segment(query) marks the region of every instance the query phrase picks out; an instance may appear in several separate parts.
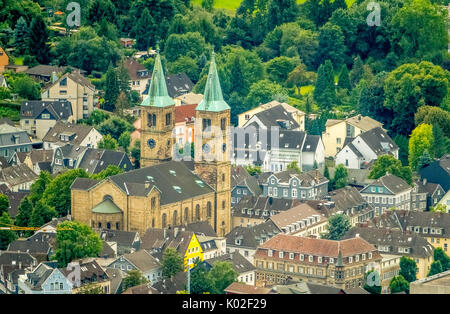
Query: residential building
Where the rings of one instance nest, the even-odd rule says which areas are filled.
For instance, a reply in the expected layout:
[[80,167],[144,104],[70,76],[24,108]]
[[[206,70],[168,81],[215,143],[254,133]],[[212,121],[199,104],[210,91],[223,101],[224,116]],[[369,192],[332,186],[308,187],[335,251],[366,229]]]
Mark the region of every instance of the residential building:
[[[343,289],[332,286],[323,285],[314,283],[301,281],[302,282],[295,282],[289,281],[286,284],[282,284],[271,287],[278,294],[328,294],[326,295],[335,294],[347,294]],[[358,287],[353,289],[362,289]]]
[[361,190],[360,193],[363,197],[375,210],[375,215],[379,215],[393,208],[404,210],[411,210],[411,196],[413,188],[402,179],[392,174],[388,174],[382,177],[381,177]]
[[[354,187],[359,191],[369,184],[373,183],[375,181],[372,179],[368,179],[371,168],[361,169],[355,169],[347,168],[348,178],[348,185]],[[334,178],[336,168],[334,167],[328,167],[330,178]]]
[[41,97],[42,101],[61,101],[66,100],[70,102],[72,106],[73,119],[75,123],[79,120],[88,118],[94,109],[95,105],[95,86],[86,78],[78,72],[71,73],[67,73],[63,75],[57,80],[43,90]]
[[412,205],[411,210],[419,210],[423,211],[428,210],[430,206],[435,206],[441,200],[445,193],[443,189],[439,184],[427,182],[427,179],[419,180],[414,183],[414,187],[412,193]]
[[26,239],[19,239],[12,242],[8,245],[7,251],[18,252],[24,252],[28,253],[32,256],[39,262],[48,261],[51,257],[54,252],[53,248],[55,244],[56,240],[56,233],[52,232],[38,232]]
[[297,173],[295,170],[291,169],[285,171],[271,174],[268,178],[266,182],[262,184],[263,195],[275,198],[307,200],[320,199],[328,193],[328,186],[329,180],[322,175],[318,170],[314,170],[307,172]]
[[205,260],[204,264],[205,263],[209,269],[213,267],[215,263],[220,262],[227,262],[231,263],[233,270],[238,274],[237,279],[238,282],[244,283],[248,285],[254,286],[255,282],[255,269],[254,265],[245,258],[237,251],[237,252],[230,253],[220,256],[211,259]]
[[195,108],[197,107],[197,104],[191,105],[175,106],[175,127],[174,131],[175,135],[176,147],[186,149],[185,145],[189,144],[188,150],[192,149],[190,146],[194,141],[195,119]]
[[203,261],[204,259],[204,254],[203,249],[194,232],[181,229],[183,228],[165,229],[149,228],[142,238],[142,243],[141,248],[146,250],[161,260],[164,252],[166,248],[171,247],[175,248],[181,255],[184,259],[184,268],[186,272],[188,266],[192,268],[196,259]]
[[32,184],[36,181],[38,177],[28,166],[24,164],[20,164],[20,165],[8,167],[9,168],[0,169],[0,185],[5,184],[11,192],[18,192],[29,191]]
[[[104,294],[110,294],[110,279],[105,271],[95,260],[91,259],[87,259],[78,261],[78,265],[74,265],[59,269],[62,272],[69,282],[72,282],[72,294],[77,294],[81,293],[85,289],[100,288]],[[73,271],[79,271],[79,275],[74,276]]]
[[[14,219],[16,216],[18,212],[18,208],[23,198],[29,195],[29,192],[27,191],[14,192],[10,190],[8,186],[5,184],[0,184],[0,193],[4,195],[8,198],[9,202],[9,206],[8,211],[9,215]],[[1,172],[1,167],[0,170]]]
[[250,227],[265,222],[271,215],[275,215],[281,212],[289,209],[301,203],[301,201],[296,199],[276,199],[272,197],[268,197],[260,196],[256,197],[247,195],[242,198],[232,209],[232,224],[233,228],[238,226],[245,227],[245,226]]
[[9,161],[9,164],[12,166],[16,166],[24,163],[24,162],[26,158],[29,153],[25,152],[16,152],[18,151],[14,152]]
[[450,269],[441,273],[425,278],[415,281],[410,283],[410,294],[446,294],[446,295],[450,294]]
[[24,274],[26,270],[37,265],[37,260],[27,252],[5,251],[0,251],[0,294],[18,294],[18,279],[19,275]]
[[294,107],[286,103],[281,103],[275,100],[268,103],[259,105],[259,106],[242,113],[238,115],[238,126],[242,128],[254,115],[258,113],[272,108],[280,105],[292,116],[299,126],[299,130],[304,131],[305,129],[305,113]]
[[241,166],[236,166],[231,168],[231,207],[235,206],[243,197],[248,196],[246,195],[256,197],[262,194],[262,190],[259,185],[257,179],[253,176],[251,176],[245,168]]
[[145,250],[140,250],[135,252],[118,257],[115,261],[111,263],[108,267],[109,268],[119,269],[128,274],[131,270],[137,270],[153,285],[162,278],[162,267],[161,263],[158,259],[154,257]]
[[89,174],[96,174],[104,170],[109,166],[116,166],[122,169],[126,172],[132,170],[133,166],[126,152],[92,148],[69,144],[55,149],[52,164],[53,173],[57,173],[67,169],[84,169]]
[[126,273],[125,273],[119,269],[110,268],[106,268],[105,271],[110,279],[110,294],[120,294],[122,291],[122,284],[123,280],[126,276]]
[[9,58],[4,49],[2,48],[4,47],[0,47],[0,73],[3,73],[5,70],[5,65],[6,67],[9,63]]
[[426,179],[427,182],[439,184],[441,185],[445,192],[449,191],[450,187],[450,154],[443,155],[439,160],[435,160],[434,162],[427,166],[423,168],[419,171],[420,173],[421,180]]
[[243,256],[250,262],[253,263],[254,261],[254,255],[256,251],[258,246],[264,243],[276,235],[282,232],[271,220],[254,226],[248,227],[235,227],[230,233],[226,235],[227,249],[227,253],[239,252]]
[[303,203],[290,209],[274,215],[269,218],[284,234],[306,237],[314,237],[318,238],[327,231],[328,219],[320,213],[307,204]]
[[136,295],[145,294],[159,294],[158,290],[152,287],[150,283],[145,283],[140,285],[131,287],[129,288],[121,294],[138,294]]
[[40,263],[40,264],[30,272],[27,272],[19,276],[18,281],[18,294],[72,294],[72,290],[74,283],[66,277],[66,275],[61,270],[57,268],[57,263],[53,262]]
[[134,59],[130,58],[126,58],[123,65],[127,71],[130,78],[130,84],[131,90],[137,91],[142,96],[148,83],[150,82],[151,72],[144,66]]
[[23,163],[25,164],[31,169],[39,176],[40,172],[44,170],[50,173],[52,172],[51,163],[52,165],[54,150],[49,149],[51,150],[33,150],[29,153],[26,156]]
[[343,147],[336,155],[336,165],[343,164],[346,168],[357,169],[366,168],[375,160],[382,155],[391,155],[398,159],[398,154],[399,148],[381,127],[376,127],[359,135],[354,139]]
[[319,284],[335,286],[344,289],[360,287],[364,284],[364,276],[367,271],[380,268],[381,256],[375,247],[361,238],[356,238],[338,241],[295,236],[279,234],[258,247],[254,257],[254,264],[256,268],[256,286],[270,286],[278,284],[284,284],[289,279],[297,281],[306,281]]
[[348,138],[352,139],[365,132],[377,127],[382,127],[383,125],[375,120],[367,116],[358,115],[344,120],[339,120],[329,119],[326,123],[326,129],[322,135],[322,140],[325,147],[325,157],[335,157],[338,152],[344,147],[344,143],[349,142]]
[[[173,99],[174,99],[183,95],[188,94],[193,90],[194,84],[190,79],[185,73],[177,73],[179,74],[169,75],[165,78],[167,88],[168,96]],[[148,95],[150,88],[150,82],[148,82],[143,95]]]
[[441,199],[438,204],[439,204],[443,205],[446,209],[446,212],[449,213],[450,213],[450,191],[448,191]]
[[41,139],[47,134],[48,130],[54,126],[57,121],[72,122],[72,107],[70,102],[65,100],[61,101],[51,101],[47,102],[43,101],[26,101],[21,104],[21,117],[20,124],[22,129],[26,130],[28,134],[36,138]]
[[32,149],[32,143],[26,131],[16,127],[10,125],[6,123],[0,124],[0,156],[5,157],[9,161],[15,152],[30,152]]
[[76,72],[85,75],[86,71],[71,67],[70,66],[66,67],[61,67],[49,65],[38,65],[33,67],[26,70],[25,73],[36,80],[41,81],[45,83],[50,83],[48,82],[54,83],[58,78],[60,76],[65,72]]
[[[428,274],[431,265],[433,261],[433,255],[434,247],[424,238],[416,234],[409,232],[403,232],[399,230],[394,230],[379,228],[353,227],[344,235],[342,239],[348,239],[356,237],[360,237],[376,247],[382,256],[387,255],[397,256],[398,260],[392,260],[392,264],[396,265],[398,271],[400,268],[399,260],[403,255],[414,260],[417,264],[418,270],[416,275],[418,279],[425,278]],[[382,287],[384,291],[388,290],[389,284],[392,279],[399,272],[386,271],[382,268],[380,275],[383,284]],[[392,266],[388,264],[387,266]]]
[[323,198],[326,202],[323,202],[323,209],[324,215],[328,218],[334,214],[343,213],[348,216],[352,226],[354,226],[358,223],[362,223],[371,219],[375,216],[374,208],[366,201],[356,188],[347,186],[336,190],[330,191],[328,195]]
[[119,40],[123,47],[128,48],[132,47],[134,43],[134,39],[130,38],[120,38]]
[[174,100],[176,104],[176,106],[192,105],[196,104],[197,106],[203,99],[203,95],[201,94],[197,94],[190,92],[191,93],[184,94],[174,98]]
[[44,149],[55,149],[63,146],[67,144],[82,146],[86,147],[97,148],[99,142],[102,138],[102,136],[94,127],[82,124],[75,124],[65,123],[59,120],[53,127],[49,129],[45,136],[43,137]]
[[7,64],[9,65],[5,65],[4,68],[5,71],[11,71],[15,73],[19,73],[24,72],[29,68],[27,65],[23,65]]

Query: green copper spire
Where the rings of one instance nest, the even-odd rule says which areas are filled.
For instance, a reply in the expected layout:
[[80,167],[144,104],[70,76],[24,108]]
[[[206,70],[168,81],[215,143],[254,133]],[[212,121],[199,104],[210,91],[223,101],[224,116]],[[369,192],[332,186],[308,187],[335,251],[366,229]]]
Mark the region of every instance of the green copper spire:
[[148,96],[141,104],[141,106],[146,106],[165,107],[170,106],[176,104],[173,100],[168,94],[167,88],[160,57],[159,49],[155,61],[154,68],[149,89]]
[[200,103],[195,109],[199,111],[203,111],[218,112],[228,110],[230,109],[229,105],[224,101],[219,79],[215,61],[215,55],[213,51],[211,58],[210,67],[208,76],[203,97],[203,99]]

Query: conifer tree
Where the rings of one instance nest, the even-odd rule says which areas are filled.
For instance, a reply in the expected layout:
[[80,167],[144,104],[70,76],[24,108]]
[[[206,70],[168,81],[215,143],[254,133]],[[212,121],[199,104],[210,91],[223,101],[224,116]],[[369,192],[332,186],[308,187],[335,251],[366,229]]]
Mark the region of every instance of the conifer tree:
[[29,38],[29,51],[32,56],[35,56],[37,61],[42,64],[47,64],[50,60],[50,48],[48,44],[49,36],[47,28],[43,19],[41,16],[36,16],[32,21],[30,25]]
[[29,33],[30,31],[26,22],[23,16],[21,16],[18,20],[14,30],[14,46],[16,50],[16,54],[20,55],[25,54],[28,52],[29,44],[28,42],[29,38]]
[[350,90],[351,88],[349,76],[349,72],[346,65],[344,64],[342,67],[339,77],[338,82],[338,87],[342,89],[345,89]]

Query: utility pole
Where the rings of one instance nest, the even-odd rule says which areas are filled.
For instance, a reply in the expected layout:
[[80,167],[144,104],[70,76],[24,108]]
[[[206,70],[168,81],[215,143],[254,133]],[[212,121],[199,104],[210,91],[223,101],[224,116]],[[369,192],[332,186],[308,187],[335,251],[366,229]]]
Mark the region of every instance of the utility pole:
[[188,275],[187,282],[187,291],[189,295],[190,293],[190,267],[188,263],[187,268],[187,277]]

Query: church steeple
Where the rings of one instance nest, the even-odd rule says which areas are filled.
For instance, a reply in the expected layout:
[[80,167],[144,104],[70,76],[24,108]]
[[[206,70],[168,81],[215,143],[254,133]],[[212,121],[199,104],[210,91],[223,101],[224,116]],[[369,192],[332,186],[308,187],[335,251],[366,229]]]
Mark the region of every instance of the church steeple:
[[173,100],[168,94],[167,87],[161,61],[160,55],[158,51],[155,61],[153,72],[149,89],[148,96],[142,103],[141,106],[167,107],[176,104]]
[[203,99],[200,103],[196,108],[197,112],[198,111],[221,112],[230,109],[229,105],[224,101],[217,70],[215,59],[215,54],[213,51],[212,53],[210,65],[209,72],[205,88]]

